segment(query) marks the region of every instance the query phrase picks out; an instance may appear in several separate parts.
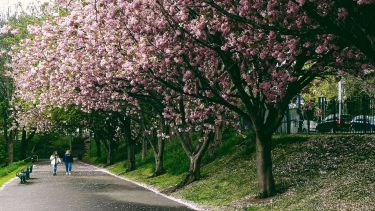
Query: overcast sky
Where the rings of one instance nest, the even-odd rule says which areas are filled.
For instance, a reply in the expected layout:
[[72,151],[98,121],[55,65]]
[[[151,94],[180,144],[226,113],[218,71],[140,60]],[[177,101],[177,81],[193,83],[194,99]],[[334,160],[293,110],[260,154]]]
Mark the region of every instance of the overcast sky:
[[18,3],[21,3],[23,9],[25,10],[27,6],[33,3],[36,4],[34,3],[46,2],[50,0],[0,0],[0,13],[5,14],[8,10],[9,7],[11,11],[14,11]]

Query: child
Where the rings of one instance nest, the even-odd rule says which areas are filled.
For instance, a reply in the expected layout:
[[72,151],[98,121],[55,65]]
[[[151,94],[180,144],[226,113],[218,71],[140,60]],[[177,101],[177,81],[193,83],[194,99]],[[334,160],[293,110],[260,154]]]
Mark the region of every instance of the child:
[[51,169],[54,177],[55,176],[57,175],[57,166],[60,162],[61,164],[61,160],[58,155],[57,151],[54,151],[50,158],[51,164]]

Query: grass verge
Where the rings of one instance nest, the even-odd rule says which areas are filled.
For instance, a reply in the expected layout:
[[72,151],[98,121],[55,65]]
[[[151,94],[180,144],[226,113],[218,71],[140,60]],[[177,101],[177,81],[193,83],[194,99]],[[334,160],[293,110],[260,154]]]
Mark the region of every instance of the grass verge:
[[8,166],[1,168],[0,169],[0,187],[1,187],[7,182],[13,178],[14,178],[17,172],[27,167],[27,166],[31,164],[23,161],[19,161],[21,162],[16,162]]
[[[172,194],[173,196],[187,200],[212,210],[360,210],[371,210],[375,208],[375,154],[375,137],[368,135],[315,135],[275,136],[273,142],[273,170],[277,188],[279,194],[274,197],[262,200],[254,198],[258,192],[255,163],[255,147],[253,141],[234,136],[232,132],[225,136],[222,146],[216,151],[215,159],[205,158],[202,170],[203,179],[195,182]],[[165,159],[166,174],[153,178],[149,178],[153,170],[153,160],[151,152],[143,162],[137,157],[138,170],[123,174],[126,167],[126,162],[119,162],[106,168],[114,173],[121,174],[126,178],[150,185],[161,190],[165,189],[177,184],[184,176],[187,169],[187,160],[178,142],[172,141],[167,144]]]

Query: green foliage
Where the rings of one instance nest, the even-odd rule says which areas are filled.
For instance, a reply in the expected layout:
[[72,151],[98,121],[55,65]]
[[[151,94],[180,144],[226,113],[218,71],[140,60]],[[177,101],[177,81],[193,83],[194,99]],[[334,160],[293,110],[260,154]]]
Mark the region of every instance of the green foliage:
[[[18,32],[19,33],[12,34],[10,33],[3,35],[0,36],[0,50],[4,50],[9,51],[12,47],[16,47],[22,39],[23,39],[29,36],[27,29],[28,25],[33,25],[40,24],[41,20],[37,17],[25,14],[20,16],[14,17],[10,17],[6,23],[2,23],[8,25],[11,29],[12,30],[17,30]],[[2,62],[0,66],[2,68],[4,68],[4,62],[7,62],[6,57],[2,56],[0,56]]]
[[[54,133],[47,133],[43,134],[36,134],[30,142],[26,151],[31,152],[34,147],[34,154],[38,155],[41,158],[48,158],[54,150],[58,151],[60,155],[64,154],[66,149],[68,149],[70,141],[72,138],[68,136],[65,136]],[[7,160],[6,149],[6,144],[1,135],[0,138],[0,167],[5,166]],[[22,141],[18,140],[14,142],[14,160],[19,161],[21,157],[21,142]],[[80,140],[73,139],[73,149],[82,150],[82,146]],[[79,153],[79,151],[73,151],[73,153]],[[29,152],[27,156],[31,156]],[[76,154],[73,155],[77,156]]]
[[[3,137],[4,136],[0,136],[0,168],[6,165],[7,161],[7,156],[6,151],[7,153],[7,145]],[[14,160],[17,161],[21,160],[20,150],[21,148],[21,144],[19,140],[14,142]]]
[[[354,97],[358,97],[369,96],[374,97],[375,93],[373,88],[375,84],[375,79],[372,77],[368,77],[364,79],[350,75],[346,75],[342,77],[343,94],[344,99],[349,99]],[[317,103],[318,97],[323,96],[327,98],[328,100],[337,99],[338,93],[338,77],[334,76],[326,76],[328,77],[316,79],[308,88],[306,88],[302,96],[307,100],[313,99]]]
[[[62,155],[69,146],[70,137],[67,137],[56,134],[36,134],[33,138],[28,145],[28,149],[25,150],[30,153],[34,147],[35,148],[34,153],[41,158],[48,158],[52,152],[56,150]],[[5,166],[7,161],[6,148],[6,144],[1,135],[0,138],[0,167]],[[19,161],[21,157],[21,142],[22,141],[18,140],[14,142],[14,160]],[[27,154],[27,156],[31,156],[31,154]]]
[[[254,152],[255,148],[255,144],[253,141],[256,135],[252,132],[250,132],[244,137],[239,136],[235,130],[231,128],[228,128],[224,130],[222,140],[223,138],[223,141],[220,147],[215,151],[214,158],[217,159],[234,153],[238,150],[237,147],[240,146],[244,146],[245,151],[243,152],[246,156],[250,153]],[[209,162],[208,160],[205,162]]]
[[349,75],[346,75],[344,79],[344,87],[345,95],[347,98],[360,97],[375,97],[375,93],[374,89],[375,81],[374,77],[368,77],[364,79]]
[[303,97],[307,100],[314,100],[316,103],[318,100],[318,98],[322,96],[327,98],[329,100],[337,98],[338,82],[335,76],[327,76],[326,78],[322,79],[322,78],[314,80],[309,87],[306,88],[304,94],[303,92]]
[[6,164],[6,158],[7,160],[6,151],[6,144],[3,138],[0,138],[0,167]]
[[[179,175],[187,171],[189,167],[189,161],[178,140],[171,140],[167,142],[167,146],[165,150],[165,156],[164,165],[170,175]],[[154,162],[154,157],[153,159],[152,153],[149,153],[151,162]],[[173,153],[169,153],[169,152],[173,151]]]
[[101,147],[102,151],[100,158],[99,156],[98,158],[96,152],[97,148],[96,143],[94,140],[91,140],[90,147],[90,151],[89,156],[84,158],[86,160],[97,165],[104,165],[102,164],[106,163],[106,152],[104,151],[104,147]]
[[72,137],[60,135],[55,133],[47,133],[45,134],[37,134],[33,139],[33,144],[35,147],[34,155],[35,154],[39,156],[39,158],[49,158],[53,151],[58,151],[59,155],[62,156],[69,147],[69,145],[71,138]]
[[58,132],[63,132],[71,134],[75,132],[77,128],[82,128],[84,119],[86,119],[88,115],[83,112],[78,108],[73,106],[70,106],[66,108],[52,108],[50,114],[50,119],[54,126],[55,124],[55,131]]
[[22,161],[18,161],[20,162],[15,162],[8,166],[0,168],[0,177],[3,177],[16,170],[21,167],[25,166],[25,165],[29,163]]

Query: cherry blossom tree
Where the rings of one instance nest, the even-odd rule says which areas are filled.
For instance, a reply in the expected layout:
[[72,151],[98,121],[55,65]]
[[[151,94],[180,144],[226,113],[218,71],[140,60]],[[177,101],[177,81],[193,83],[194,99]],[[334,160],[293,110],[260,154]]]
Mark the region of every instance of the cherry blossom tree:
[[[126,92],[120,94],[119,90],[127,86],[128,81],[116,80],[114,76],[119,72],[117,68],[122,60],[113,58],[111,54],[119,41],[117,36],[107,36],[105,27],[113,31],[111,24],[104,24],[100,25],[104,31],[99,30],[97,21],[95,14],[86,14],[93,9],[92,5],[80,5],[68,16],[48,19],[42,26],[29,26],[30,38],[26,39],[14,50],[15,54],[12,55],[14,72],[12,73],[17,85],[17,95],[22,99],[36,103],[43,109],[52,106],[63,106],[76,105],[88,112],[95,110],[106,110],[110,113],[119,111],[132,104],[135,108],[137,103],[134,99],[128,96]],[[134,141],[131,136],[127,135],[129,151],[134,152]],[[130,152],[131,158],[131,170],[135,169],[135,154]],[[85,39],[85,35],[92,36],[91,40]],[[124,118],[132,118],[125,114]],[[99,38],[98,42],[93,38]]]
[[[0,27],[0,92],[1,124],[4,138],[7,144],[8,165],[13,162],[13,146],[18,132],[22,130],[21,149],[21,157],[26,159],[26,149],[28,141],[32,138],[35,132],[34,128],[23,128],[20,130],[19,124],[16,120],[19,110],[19,106],[12,101],[14,89],[13,81],[7,72],[11,71],[10,67],[7,65],[10,59],[8,53],[11,49],[11,47],[18,44],[20,40],[27,36],[26,26],[30,24],[35,24],[39,20],[35,17],[21,13],[21,15],[15,15],[10,17],[6,20],[1,20]],[[30,132],[30,136],[27,137],[27,132]]]

